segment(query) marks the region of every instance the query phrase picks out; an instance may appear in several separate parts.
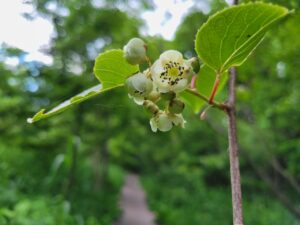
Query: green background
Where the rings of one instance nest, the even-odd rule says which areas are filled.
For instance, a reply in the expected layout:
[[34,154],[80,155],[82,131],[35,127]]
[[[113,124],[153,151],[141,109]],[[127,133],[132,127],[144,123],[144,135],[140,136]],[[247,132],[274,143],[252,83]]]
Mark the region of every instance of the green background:
[[[159,36],[145,37],[140,35],[140,28],[146,24],[138,15],[143,11],[153,9],[154,5],[151,1],[117,0],[107,0],[100,9],[87,0],[60,1],[56,0],[38,0],[32,1],[38,13],[50,19],[53,23],[57,35],[53,39],[49,53],[55,58],[52,66],[46,66],[36,62],[23,62],[11,69],[2,61],[8,57],[24,58],[25,52],[3,45],[0,54],[0,225],[110,225],[120,216],[117,203],[124,176],[128,171],[140,174],[142,183],[146,191],[150,208],[156,213],[158,225],[205,225],[209,224],[226,225],[232,224],[226,116],[223,112],[213,109],[209,110],[205,121],[201,121],[189,106],[184,113],[187,122],[186,129],[177,128],[168,133],[152,133],[149,124],[149,115],[130,100],[122,89],[106,93],[81,104],[55,117],[33,124],[27,124],[25,120],[41,108],[50,108],[98,82],[92,73],[95,56],[94,52],[99,53],[109,49],[120,48],[132,37],[139,36],[148,42],[150,59],[154,60],[165,50],[174,48],[183,52],[186,57],[195,56],[194,39],[198,29],[209,17],[194,7],[186,16],[177,30],[174,40],[168,42]],[[275,26],[247,61],[238,69],[237,92],[238,137],[241,151],[241,169],[244,204],[245,224],[266,225],[300,225],[300,112],[300,81],[299,76],[300,60],[300,26],[299,1],[274,0],[270,1],[294,9],[295,13]],[[57,12],[48,11],[44,5],[54,2],[70,11],[69,16],[62,16]],[[227,5],[222,0],[207,1],[211,8],[210,15]],[[76,64],[84,70],[81,75],[75,75],[71,67]],[[217,100],[226,100],[227,92],[225,87]],[[35,92],[31,88],[33,84],[39,86]],[[98,42],[104,43],[100,48],[96,48]],[[121,12],[117,7],[121,5],[125,6]]]

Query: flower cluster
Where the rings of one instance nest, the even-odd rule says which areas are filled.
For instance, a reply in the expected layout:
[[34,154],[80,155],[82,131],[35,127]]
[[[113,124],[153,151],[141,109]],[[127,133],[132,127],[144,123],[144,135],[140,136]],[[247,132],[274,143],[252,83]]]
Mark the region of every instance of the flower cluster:
[[[178,99],[178,94],[186,89],[190,83],[193,72],[193,68],[192,61],[185,60],[180,52],[173,50],[169,50],[162,53],[158,59],[146,70],[133,75],[126,80],[126,85],[130,99],[131,98],[139,105],[143,105],[145,109],[151,113],[150,125],[153,132],[159,130],[165,132],[171,130],[173,126],[177,126],[184,127],[185,121],[182,115],[185,106],[183,102]],[[148,60],[146,53],[146,46],[142,39],[136,38],[132,38],[124,48],[125,58],[130,64],[139,64]]]

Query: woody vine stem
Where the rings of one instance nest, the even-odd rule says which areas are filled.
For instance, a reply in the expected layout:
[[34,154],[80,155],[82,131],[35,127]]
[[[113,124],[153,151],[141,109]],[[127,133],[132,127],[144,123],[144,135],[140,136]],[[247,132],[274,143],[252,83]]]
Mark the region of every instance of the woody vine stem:
[[239,163],[239,159],[238,157],[239,153],[237,141],[236,122],[236,109],[235,111],[236,97],[235,87],[236,81],[236,68],[231,68],[229,75],[229,94],[228,105],[226,110],[228,117],[228,130],[229,152],[230,166],[231,186],[232,196],[233,218],[233,225],[243,225],[242,202],[242,197],[240,177]]
[[236,103],[236,77],[237,73],[236,68],[231,68],[229,71],[229,95],[228,100],[225,104],[216,102],[212,99],[208,98],[204,96],[198,92],[192,89],[187,89],[187,92],[196,96],[202,99],[211,105],[226,112],[228,117],[228,133],[229,151],[230,167],[231,187],[232,197],[233,219],[233,225],[243,225],[242,200],[241,183],[240,179],[239,158],[238,159],[239,153],[237,141],[236,116],[236,111],[235,107]]
[[[231,68],[229,72],[229,91],[228,106],[226,110],[228,117],[228,123],[229,121],[228,130],[229,152],[230,166],[231,188],[232,196],[233,218],[233,225],[243,225],[242,198],[241,183],[240,179],[239,158],[239,151],[237,142],[236,119],[236,108],[235,110],[236,102],[236,77],[237,73],[236,68]],[[236,5],[238,4],[238,0],[234,0],[232,4]]]
[[192,89],[187,89],[187,93],[188,92],[202,99],[214,107],[223,110],[227,113],[228,119],[228,132],[229,152],[230,166],[231,188],[232,196],[233,218],[233,225],[243,225],[242,200],[241,183],[240,179],[239,160],[239,153],[237,141],[236,116],[236,111],[235,107],[236,103],[236,92],[235,88],[236,84],[236,77],[237,73],[236,68],[231,68],[229,72],[229,95],[228,100],[225,104],[216,102],[212,99],[204,96],[198,92]]

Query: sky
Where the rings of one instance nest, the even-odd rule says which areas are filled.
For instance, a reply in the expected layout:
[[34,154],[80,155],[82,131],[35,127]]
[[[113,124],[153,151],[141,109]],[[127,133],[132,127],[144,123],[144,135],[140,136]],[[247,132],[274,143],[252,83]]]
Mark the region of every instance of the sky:
[[[28,53],[25,59],[27,61],[34,61],[32,60],[40,61],[46,64],[52,64],[52,58],[42,53],[40,49],[47,48],[51,39],[54,34],[52,24],[47,20],[39,16],[35,17],[34,20],[28,20],[22,16],[22,14],[35,12],[30,4],[25,4],[23,0],[0,0],[0,44],[5,43],[10,46],[19,48]],[[164,38],[169,40],[173,38],[176,28],[180,23],[184,16],[193,5],[193,1],[189,0],[154,0],[156,8],[154,11],[149,11],[142,14],[142,18],[146,21],[147,29],[142,30],[143,34],[155,35],[159,34],[163,36]],[[17,60],[12,58],[7,61],[8,64],[17,64]]]
[[[33,11],[33,7],[27,4],[23,4],[23,0],[1,0],[0,3],[0,45],[4,42],[9,45],[15,47],[19,48],[29,53],[26,57],[27,61],[36,60],[41,61],[47,64],[51,64],[52,58],[40,52],[41,47],[48,45],[53,31],[53,27],[50,22],[40,17],[39,17],[32,21],[26,20],[22,15],[22,13],[29,13]],[[14,64],[13,58],[7,63]]]

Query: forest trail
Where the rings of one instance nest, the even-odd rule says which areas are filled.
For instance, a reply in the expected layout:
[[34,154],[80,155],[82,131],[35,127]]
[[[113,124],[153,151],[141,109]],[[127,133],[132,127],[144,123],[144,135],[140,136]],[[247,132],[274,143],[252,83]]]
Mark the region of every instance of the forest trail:
[[150,211],[147,205],[146,196],[144,191],[141,186],[139,182],[139,176],[132,174],[130,174],[126,177],[119,202],[119,205],[122,211],[122,215],[118,222],[114,225],[156,225],[155,221],[154,223],[155,218],[154,214]]

